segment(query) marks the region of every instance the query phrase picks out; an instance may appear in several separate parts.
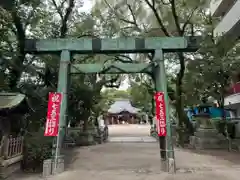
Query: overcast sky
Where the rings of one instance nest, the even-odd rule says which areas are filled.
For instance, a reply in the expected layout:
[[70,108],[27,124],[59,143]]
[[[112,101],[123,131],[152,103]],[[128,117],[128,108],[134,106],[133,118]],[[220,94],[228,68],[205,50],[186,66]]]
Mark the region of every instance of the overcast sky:
[[84,4],[82,10],[86,12],[87,12],[91,11],[92,5],[92,4],[91,0],[84,0]]

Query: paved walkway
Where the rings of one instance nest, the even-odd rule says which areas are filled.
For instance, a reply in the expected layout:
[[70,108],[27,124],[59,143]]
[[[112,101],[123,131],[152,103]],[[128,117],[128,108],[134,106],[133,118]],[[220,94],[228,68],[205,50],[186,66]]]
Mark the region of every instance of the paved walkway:
[[[149,126],[126,125],[117,127],[115,126],[110,127],[110,142],[103,144],[94,146],[77,148],[73,150],[71,162],[66,171],[54,177],[49,178],[49,180],[80,180],[142,180],[205,180],[215,179],[222,180],[239,180],[240,170],[240,154],[229,153],[218,151],[219,153],[208,151],[209,155],[204,152],[193,152],[189,150],[176,149],[175,153],[177,165],[177,173],[173,175],[160,171],[159,147],[155,140],[147,136],[149,132]],[[129,137],[126,143],[127,136]],[[30,178],[29,179],[34,180],[36,179]]]
[[110,134],[110,142],[106,144],[76,149],[75,152],[76,155],[73,159],[73,163],[69,166],[67,171],[51,179],[52,180],[63,180],[67,179],[76,180],[80,179],[83,180],[123,180],[127,179],[136,180],[189,180],[217,179],[220,180],[239,180],[240,168],[236,163],[229,160],[229,154],[222,158],[210,155],[195,153],[188,150],[176,149],[175,153],[177,164],[177,175],[171,175],[167,173],[161,172],[160,168],[159,149],[158,143],[156,143],[154,139],[148,136],[149,130],[149,126],[143,125],[123,125],[121,126],[111,126],[109,130]]
[[130,137],[111,137],[109,138],[109,142],[114,143],[114,142],[117,143],[148,143],[148,142],[150,143],[155,142],[155,143],[157,142],[156,139],[153,138],[149,136],[138,137],[134,137],[133,135],[133,137],[129,136]]

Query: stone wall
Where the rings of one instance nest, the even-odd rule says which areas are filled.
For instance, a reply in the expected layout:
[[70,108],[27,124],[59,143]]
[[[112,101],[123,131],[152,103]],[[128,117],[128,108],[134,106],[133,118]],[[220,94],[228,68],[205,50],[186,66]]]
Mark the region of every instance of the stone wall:
[[21,167],[21,162],[23,158],[23,156],[21,155],[19,156],[17,156],[13,158],[11,158],[7,160],[1,160],[0,167],[0,178],[4,179],[10,176],[14,173],[18,171],[20,171]]
[[75,141],[75,145],[78,146],[85,146],[97,144],[102,143],[106,141],[107,141],[108,137],[108,128],[106,127],[103,129],[99,129],[95,127],[91,128],[89,128],[86,132],[82,132],[82,129],[78,128],[68,128],[67,132],[68,136],[72,136],[72,137]]
[[228,147],[228,140],[222,135],[218,133],[216,129],[210,129],[198,128],[196,132],[195,131],[194,136],[191,136],[190,139],[190,144],[193,148],[200,149],[227,149]]

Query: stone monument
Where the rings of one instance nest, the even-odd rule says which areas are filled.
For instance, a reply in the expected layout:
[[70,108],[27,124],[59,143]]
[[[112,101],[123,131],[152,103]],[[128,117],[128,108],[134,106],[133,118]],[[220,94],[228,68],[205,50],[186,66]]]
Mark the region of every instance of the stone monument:
[[193,137],[192,135],[190,138],[190,144],[193,148],[200,149],[227,149],[228,147],[228,142],[224,135],[220,134],[214,126],[214,125],[211,120],[209,108],[210,107],[212,107],[209,105],[205,102],[205,103],[199,106],[198,111],[199,111],[198,114],[194,115],[193,119],[195,120],[196,124],[196,130]]

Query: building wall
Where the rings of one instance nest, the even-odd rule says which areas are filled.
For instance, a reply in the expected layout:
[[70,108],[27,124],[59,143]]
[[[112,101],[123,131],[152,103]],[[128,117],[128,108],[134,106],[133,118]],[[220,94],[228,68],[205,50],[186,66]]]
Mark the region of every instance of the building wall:
[[135,114],[127,113],[121,113],[117,114],[108,114],[107,117],[107,123],[110,124],[122,124],[123,122],[126,123],[133,124],[137,124],[139,121],[136,116]]
[[240,105],[235,109],[237,110],[236,114],[236,118],[240,118]]
[[239,29],[240,27],[240,13],[239,8],[240,10],[240,1],[238,0],[212,0],[210,6],[210,10],[213,17],[218,18],[220,19],[219,23],[216,26],[214,30],[214,34],[215,36],[219,36],[223,35],[227,33],[230,35],[235,35],[233,36],[239,37],[240,33]]
[[210,5],[210,9],[212,16],[216,17],[220,17],[225,15],[233,6],[238,0],[211,0]]
[[[240,0],[211,0],[210,9],[211,13],[213,17],[219,19],[219,21],[214,30],[214,35],[215,37],[224,36],[228,38],[230,37],[230,38],[234,40],[238,40],[240,36]],[[233,79],[232,85],[229,90],[229,94],[225,97],[225,101],[224,104],[226,108],[230,108],[236,111],[230,113],[231,118],[240,118],[240,83],[238,83],[239,79],[238,75],[237,79]],[[236,129],[236,136],[240,138],[240,123],[239,123],[235,125]]]

